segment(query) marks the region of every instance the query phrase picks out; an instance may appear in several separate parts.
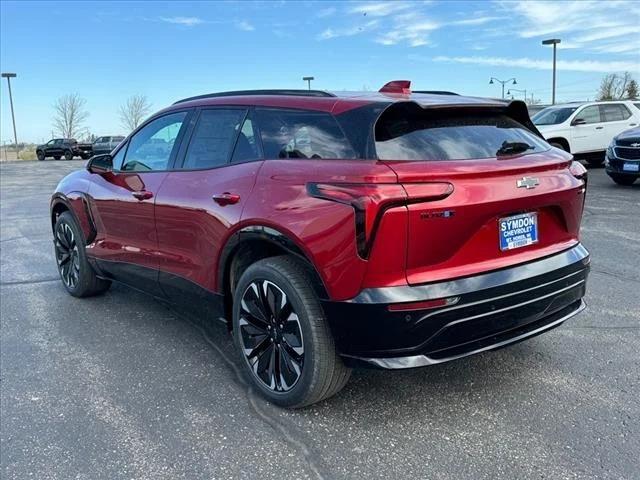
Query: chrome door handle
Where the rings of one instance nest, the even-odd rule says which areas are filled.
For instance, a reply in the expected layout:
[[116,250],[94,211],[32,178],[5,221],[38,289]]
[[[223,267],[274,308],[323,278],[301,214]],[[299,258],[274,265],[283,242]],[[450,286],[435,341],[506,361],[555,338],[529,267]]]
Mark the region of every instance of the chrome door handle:
[[220,194],[216,194],[212,196],[212,199],[221,206],[224,206],[238,203],[240,200],[240,195],[234,194],[227,192]]
[[134,191],[133,193],[132,191],[132,196],[139,200],[147,200],[152,198],[153,197],[153,193],[148,191]]

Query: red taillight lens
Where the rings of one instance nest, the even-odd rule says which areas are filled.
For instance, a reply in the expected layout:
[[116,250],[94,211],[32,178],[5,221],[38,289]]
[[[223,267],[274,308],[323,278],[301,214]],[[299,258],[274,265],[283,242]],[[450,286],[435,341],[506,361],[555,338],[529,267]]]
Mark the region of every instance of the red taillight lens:
[[367,258],[377,225],[384,211],[390,208],[410,203],[439,200],[448,197],[453,191],[453,186],[448,183],[396,184],[334,184],[308,183],[307,187],[308,193],[314,197],[350,205],[354,208],[356,221],[356,236],[358,251],[362,258]]
[[454,305],[459,302],[459,297],[451,297],[432,300],[413,302],[393,304],[388,305],[387,309],[392,312],[405,311],[411,311],[431,309]]

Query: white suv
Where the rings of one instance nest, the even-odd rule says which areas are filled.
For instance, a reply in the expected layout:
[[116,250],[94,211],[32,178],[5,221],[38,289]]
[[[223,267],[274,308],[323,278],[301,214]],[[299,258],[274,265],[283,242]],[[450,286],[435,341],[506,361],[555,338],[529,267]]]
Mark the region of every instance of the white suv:
[[586,156],[587,161],[593,165],[600,165],[604,160],[604,156],[599,153],[604,153],[612,138],[625,130],[640,124],[640,110],[635,101],[607,101],[603,102],[573,103],[551,106],[540,111],[532,117],[533,122],[548,142],[554,146],[560,148],[577,155],[597,153],[597,156]]

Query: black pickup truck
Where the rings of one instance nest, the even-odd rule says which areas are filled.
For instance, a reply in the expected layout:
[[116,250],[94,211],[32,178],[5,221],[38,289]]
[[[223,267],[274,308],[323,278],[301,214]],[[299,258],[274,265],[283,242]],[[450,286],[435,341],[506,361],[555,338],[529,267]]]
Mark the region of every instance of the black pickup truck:
[[89,159],[92,155],[92,144],[86,143],[79,143],[74,139],[57,138],[36,147],[36,152],[37,158],[41,161],[48,157],[52,157],[57,160],[64,156],[65,160],[72,160],[75,156],[79,156],[84,159]]

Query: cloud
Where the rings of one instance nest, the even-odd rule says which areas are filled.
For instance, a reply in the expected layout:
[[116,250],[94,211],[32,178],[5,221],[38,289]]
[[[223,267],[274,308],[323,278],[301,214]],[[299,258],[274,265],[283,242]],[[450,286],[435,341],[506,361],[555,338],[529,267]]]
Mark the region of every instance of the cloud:
[[500,20],[504,17],[492,16],[482,16],[484,17],[479,17],[460,20],[448,22],[448,25],[468,26],[477,25],[481,25],[492,22],[498,20]]
[[316,15],[316,16],[320,18],[324,18],[332,16],[336,13],[337,9],[334,7],[329,7],[319,10]]
[[245,31],[254,31],[255,27],[247,21],[245,20],[241,20],[243,21],[236,22],[235,26],[239,29]]
[[349,9],[349,13],[366,15],[374,17],[384,17],[416,6],[413,3],[404,1],[389,1],[387,2],[375,2],[360,4]]
[[177,16],[173,17],[159,17],[158,19],[163,22],[168,23],[180,25],[188,27],[191,27],[205,23],[205,21],[198,17],[192,17]]
[[393,17],[393,25],[385,32],[376,37],[375,41],[383,45],[393,45],[401,43],[406,43],[410,46],[415,47],[432,44],[429,38],[429,33],[440,28],[441,25],[419,14],[401,14]]
[[[544,70],[552,70],[552,62],[549,60],[540,60],[524,58],[487,57],[481,56],[437,56],[431,60],[439,62],[455,63],[477,65]],[[609,73],[619,71],[640,71],[640,63],[629,61],[603,61],[581,60],[558,60],[557,65],[558,70],[589,72],[600,72]],[[413,56],[413,60],[427,60],[423,57]]]
[[322,40],[327,40],[340,37],[348,37],[361,34],[367,31],[372,30],[376,28],[378,24],[378,20],[372,20],[363,24],[358,24],[343,28],[337,29],[327,28],[317,36],[317,39]]

